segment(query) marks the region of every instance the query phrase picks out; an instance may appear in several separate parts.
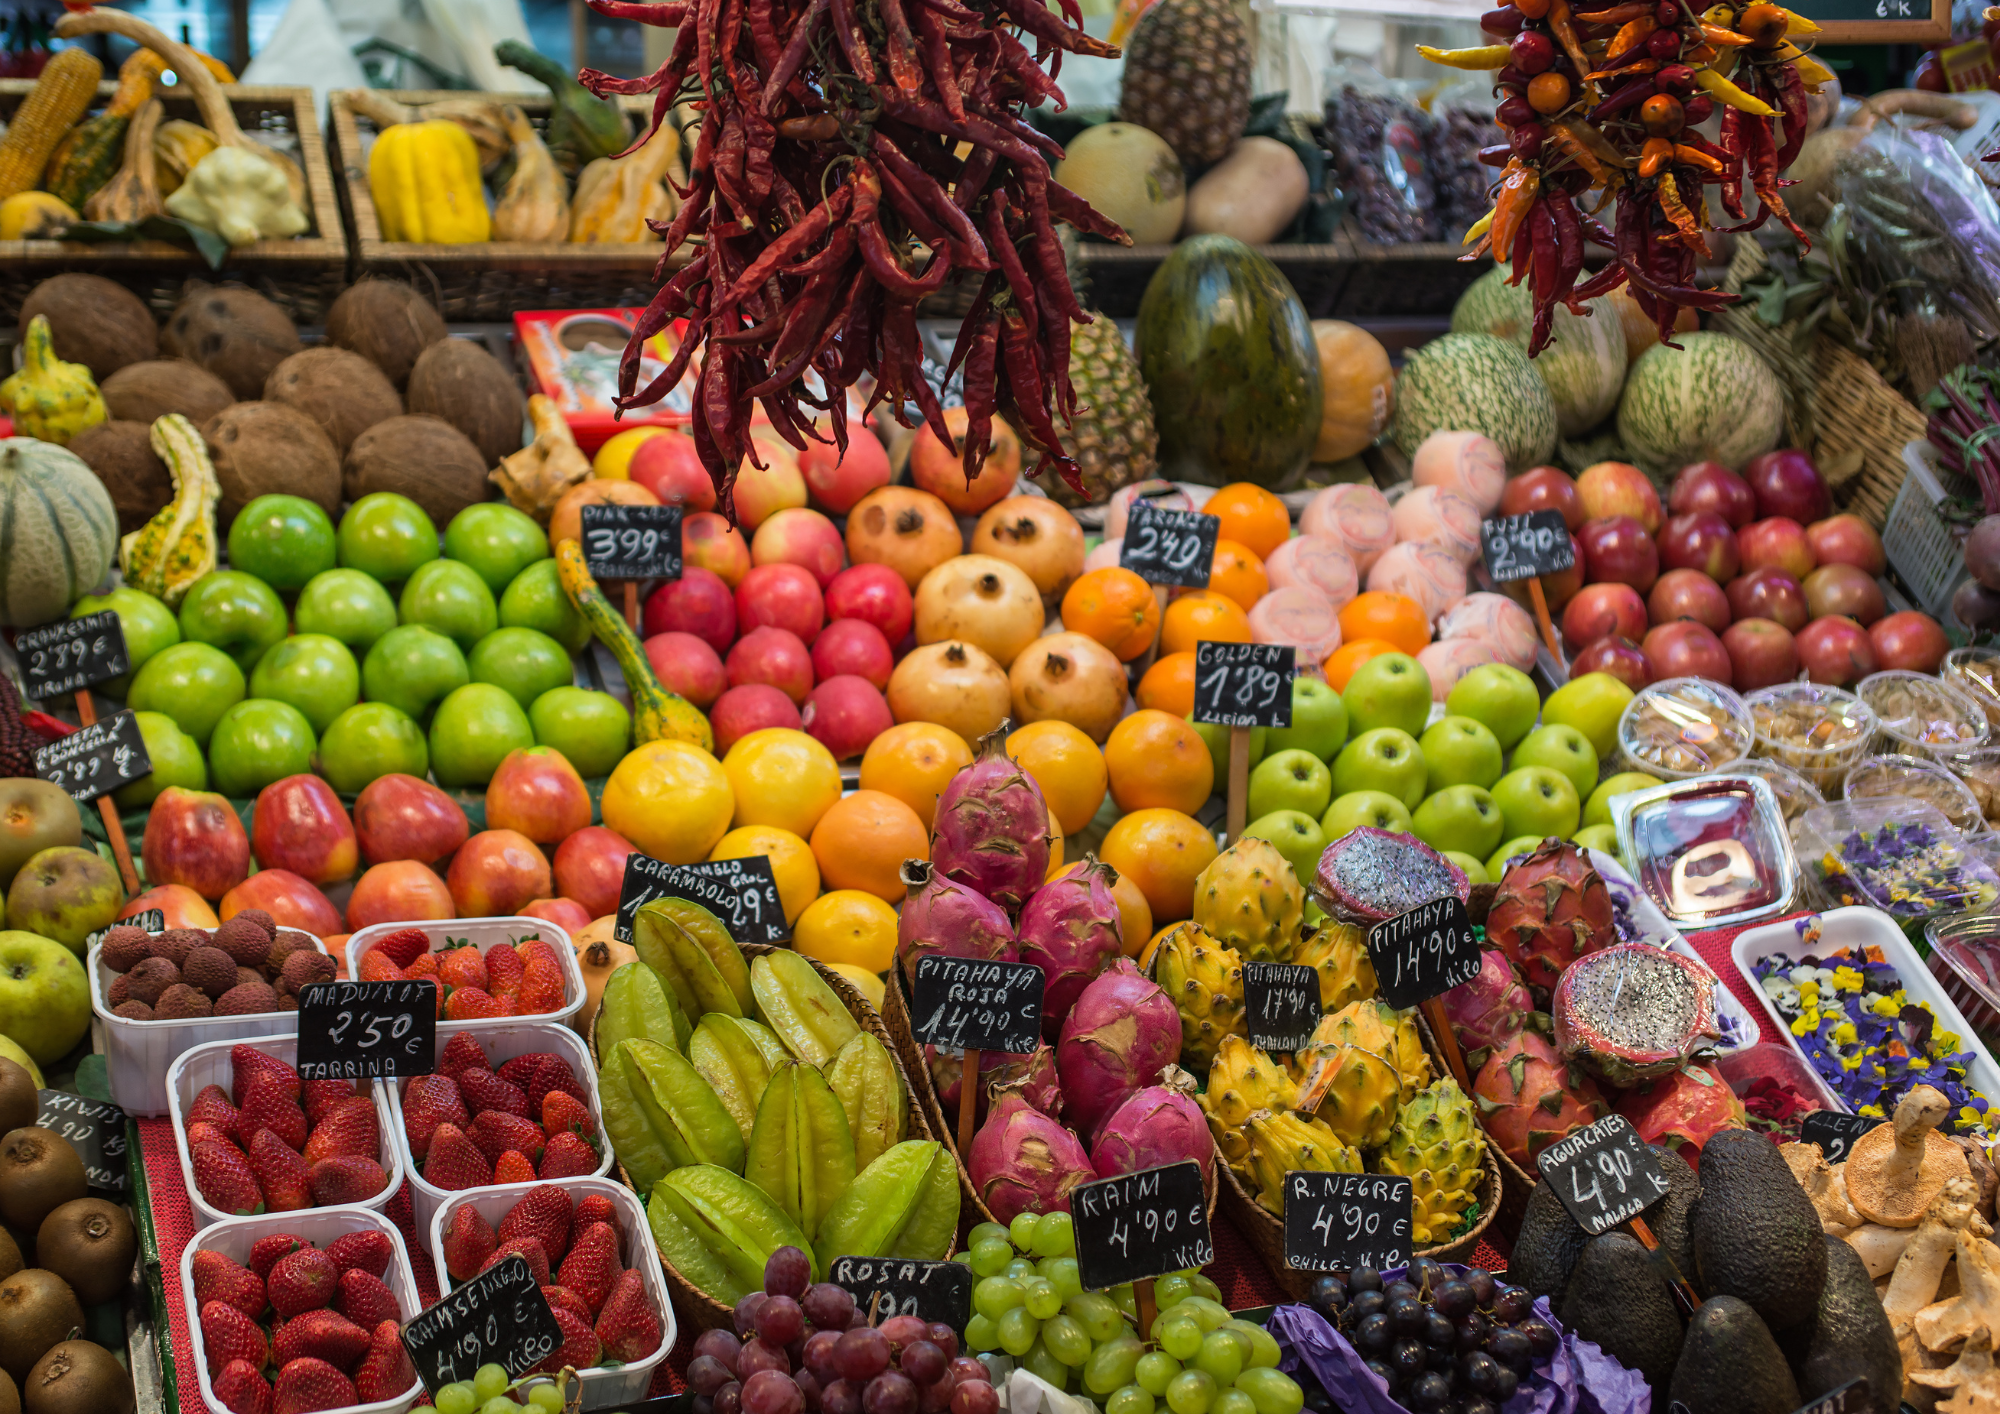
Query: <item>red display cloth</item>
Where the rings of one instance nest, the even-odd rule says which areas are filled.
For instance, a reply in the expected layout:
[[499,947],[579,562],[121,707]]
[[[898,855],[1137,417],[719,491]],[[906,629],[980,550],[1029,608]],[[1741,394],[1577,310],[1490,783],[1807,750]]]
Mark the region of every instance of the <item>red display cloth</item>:
[[1768,1043],[1779,1043],[1790,1040],[1772,1024],[1756,991],[1738,970],[1730,952],[1736,938],[1748,928],[1767,926],[1769,922],[1807,916],[1807,911],[1802,910],[1783,919],[1762,921],[1737,927],[1686,934],[1687,939],[1701,957],[1743,1003],[1759,1024],[1761,1041]]

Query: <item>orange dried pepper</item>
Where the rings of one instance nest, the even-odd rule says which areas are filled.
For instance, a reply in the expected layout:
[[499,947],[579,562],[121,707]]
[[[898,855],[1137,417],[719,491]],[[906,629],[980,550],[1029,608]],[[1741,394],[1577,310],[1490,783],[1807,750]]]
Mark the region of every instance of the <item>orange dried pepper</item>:
[[1521,163],[1518,158],[1510,158],[1501,178],[1495,200],[1493,225],[1491,229],[1493,249],[1505,255],[1512,252],[1515,238],[1523,221],[1539,196],[1539,174]]

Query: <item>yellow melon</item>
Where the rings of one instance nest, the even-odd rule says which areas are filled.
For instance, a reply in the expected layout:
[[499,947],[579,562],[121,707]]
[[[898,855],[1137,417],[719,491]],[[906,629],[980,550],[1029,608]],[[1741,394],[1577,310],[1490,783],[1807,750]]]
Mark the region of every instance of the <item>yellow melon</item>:
[[1174,150],[1154,132],[1133,124],[1114,122],[1087,128],[1069,144],[1064,158],[1055,168],[1055,179],[1081,196],[1101,213],[1124,228],[1137,245],[1172,242],[1182,225],[1187,199],[1186,178]]

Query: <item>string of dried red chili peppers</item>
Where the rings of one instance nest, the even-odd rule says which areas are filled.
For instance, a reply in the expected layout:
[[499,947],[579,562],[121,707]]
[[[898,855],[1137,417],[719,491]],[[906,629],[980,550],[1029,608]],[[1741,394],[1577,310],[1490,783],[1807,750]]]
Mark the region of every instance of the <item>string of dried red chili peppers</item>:
[[[1774,215],[1809,245],[1783,204],[1781,177],[1806,137],[1806,98],[1832,75],[1791,41],[1819,29],[1812,22],[1767,0],[1717,4],[1697,14],[1685,0],[1627,0],[1602,9],[1573,11],[1567,0],[1516,0],[1482,16],[1482,28],[1511,42],[1451,52],[1420,46],[1424,57],[1455,68],[1495,71],[1496,116],[1509,140],[1481,152],[1481,161],[1501,169],[1493,211],[1466,233],[1469,260],[1493,251],[1511,261],[1510,284],[1527,279],[1535,312],[1529,353],[1547,346],[1557,303],[1585,313],[1582,302],[1625,284],[1668,344],[1681,308],[1717,309],[1735,297],[1694,285],[1710,226],[1703,186],[1717,184],[1728,216],[1742,222],[1745,172],[1760,204],[1756,217],[1728,230],[1750,231]],[[1600,273],[1578,284],[1586,241],[1606,248],[1614,257]],[[1709,142],[1693,129],[1722,108],[1719,142]],[[1593,218],[1615,200],[1614,227]],[[1592,192],[1602,195],[1588,211],[1580,203]]]
[[[935,390],[922,373],[916,306],[958,273],[981,279],[959,330],[947,377],[962,366],[968,423],[962,454],[968,477],[976,474],[990,445],[991,417],[1000,412],[1079,490],[1079,470],[1061,450],[1054,418],[1076,409],[1068,373],[1070,322],[1089,322],[1070,288],[1054,221],[1130,244],[1123,231],[1050,176],[1061,148],[1022,119],[1023,107],[1063,98],[1054,81],[1063,52],[1113,57],[1120,51],[1083,33],[1077,0],[1062,0],[1066,22],[1037,0],[589,0],[598,14],[679,29],[672,55],[651,77],[625,81],[586,69],[581,80],[597,94],[655,93],[654,126],[683,100],[701,115],[682,207],[663,229],[667,257],[690,241],[700,250],[664,283],[639,321],[620,366],[620,408],[652,405],[674,388],[704,348],[693,392],[691,435],[726,507],[738,465],[757,456],[750,434],[752,403],[761,403],[776,433],[803,450],[817,409],[846,450],[846,392],[865,372],[875,377],[873,397],[908,425],[907,400],[950,446]],[[636,387],[643,342],[684,316],[687,330],[669,366],[643,389]]]

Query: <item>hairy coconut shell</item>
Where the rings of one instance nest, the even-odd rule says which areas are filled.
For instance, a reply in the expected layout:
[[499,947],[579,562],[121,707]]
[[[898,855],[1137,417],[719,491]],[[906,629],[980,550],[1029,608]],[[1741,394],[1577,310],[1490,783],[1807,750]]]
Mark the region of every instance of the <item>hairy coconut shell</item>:
[[349,287],[334,302],[326,316],[326,332],[329,343],[358,353],[376,365],[398,389],[405,387],[418,357],[433,344],[449,338],[445,322],[432,304],[409,284],[387,279],[365,279]]
[[136,294],[104,276],[65,272],[43,281],[30,292],[20,308],[19,325],[24,334],[36,314],[48,317],[53,350],[60,359],[85,365],[99,382],[124,366],[157,357],[159,335],[153,316]]
[[445,526],[462,508],[488,499],[491,489],[486,478],[486,463],[477,447],[460,431],[439,417],[412,414],[394,417],[376,424],[356,438],[343,461],[342,477],[345,493],[350,501],[378,491],[404,495],[423,508],[438,526]]
[[413,367],[408,384],[407,411],[441,417],[459,430],[479,449],[484,469],[496,466],[501,458],[523,446],[523,423],[527,404],[515,376],[480,345],[461,339],[447,339],[426,349]]
[[118,516],[120,531],[128,534],[140,528],[172,500],[173,490],[169,469],[151,449],[149,424],[113,419],[90,427],[72,439],[69,449],[91,467],[110,494]]
[[360,354],[341,348],[322,346],[291,355],[274,370],[264,388],[264,399],[294,407],[314,420],[343,455],[359,435],[379,422],[402,414],[402,398],[381,370]]
[[238,399],[250,400],[260,398],[266,382],[277,365],[303,347],[290,317],[277,304],[247,289],[228,287],[201,287],[181,300],[162,330],[161,348],[169,355],[188,358],[220,377]]
[[280,402],[238,402],[218,414],[202,427],[222,490],[221,521],[227,525],[248,502],[264,494],[290,494],[316,502],[331,517],[337,517],[341,498],[340,457],[329,438],[309,416]]
[[236,400],[234,393],[219,377],[189,360],[171,357],[129,364],[101,382],[100,389],[112,419],[139,423],[147,426],[168,413],[178,413],[199,427]]

